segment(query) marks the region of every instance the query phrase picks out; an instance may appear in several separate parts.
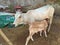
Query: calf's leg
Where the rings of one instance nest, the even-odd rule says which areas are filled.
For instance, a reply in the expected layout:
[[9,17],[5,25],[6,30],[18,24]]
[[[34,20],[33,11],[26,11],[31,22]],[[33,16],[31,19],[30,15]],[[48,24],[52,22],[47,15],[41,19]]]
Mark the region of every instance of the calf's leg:
[[45,37],[47,37],[46,29],[45,31],[44,29]]
[[33,41],[34,41],[32,36],[34,35],[31,33],[30,33],[26,40],[26,41],[25,45],[27,45],[30,39]]
[[40,36],[42,36],[42,31],[40,31]]

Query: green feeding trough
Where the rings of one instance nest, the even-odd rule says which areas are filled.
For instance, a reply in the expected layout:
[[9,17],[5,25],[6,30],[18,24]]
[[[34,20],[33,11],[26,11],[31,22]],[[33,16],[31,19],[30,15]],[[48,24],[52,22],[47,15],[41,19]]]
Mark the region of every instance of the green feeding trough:
[[12,27],[12,22],[13,24],[15,17],[14,19],[14,15],[13,17],[10,13],[0,12],[0,28],[3,28],[7,26],[10,27]]

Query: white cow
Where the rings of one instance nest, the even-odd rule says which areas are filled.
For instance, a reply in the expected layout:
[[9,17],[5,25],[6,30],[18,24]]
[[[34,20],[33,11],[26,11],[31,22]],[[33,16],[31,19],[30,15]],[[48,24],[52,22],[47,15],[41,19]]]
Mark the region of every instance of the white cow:
[[27,13],[25,13],[19,14],[21,15],[17,18],[16,16],[14,23],[12,23],[16,25],[14,26],[18,26],[18,25],[23,23],[24,24],[28,23],[27,22],[31,23],[35,21],[36,20],[40,20],[49,19],[49,23],[48,32],[49,32],[52,22],[52,20],[54,12],[54,8],[50,5],[46,5],[37,9],[27,11]]

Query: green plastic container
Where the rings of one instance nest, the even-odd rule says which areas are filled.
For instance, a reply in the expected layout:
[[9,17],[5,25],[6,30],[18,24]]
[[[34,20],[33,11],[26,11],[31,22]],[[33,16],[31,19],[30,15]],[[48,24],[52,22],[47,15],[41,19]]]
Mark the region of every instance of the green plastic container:
[[0,28],[4,28],[4,27],[9,25],[7,24],[13,23],[15,18],[13,17],[15,16],[9,15],[0,15]]

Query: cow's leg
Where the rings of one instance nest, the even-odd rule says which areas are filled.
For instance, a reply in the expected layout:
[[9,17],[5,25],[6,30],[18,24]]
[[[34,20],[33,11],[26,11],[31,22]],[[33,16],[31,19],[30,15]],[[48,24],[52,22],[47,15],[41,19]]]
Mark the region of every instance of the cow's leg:
[[48,33],[50,30],[51,26],[53,17],[51,17],[49,22]]

